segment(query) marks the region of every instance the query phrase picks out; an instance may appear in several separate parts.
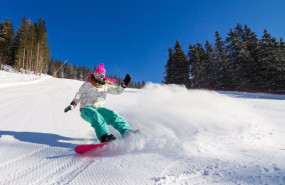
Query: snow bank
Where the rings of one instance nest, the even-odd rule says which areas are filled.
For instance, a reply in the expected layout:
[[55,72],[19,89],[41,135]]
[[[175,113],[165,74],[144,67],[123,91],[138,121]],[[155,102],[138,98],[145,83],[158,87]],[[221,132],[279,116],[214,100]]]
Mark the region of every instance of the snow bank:
[[22,85],[26,85],[39,82],[48,78],[52,78],[50,76],[42,74],[41,76],[36,75],[32,74],[25,74],[13,72],[9,72],[0,70],[0,88],[3,87],[8,87]]

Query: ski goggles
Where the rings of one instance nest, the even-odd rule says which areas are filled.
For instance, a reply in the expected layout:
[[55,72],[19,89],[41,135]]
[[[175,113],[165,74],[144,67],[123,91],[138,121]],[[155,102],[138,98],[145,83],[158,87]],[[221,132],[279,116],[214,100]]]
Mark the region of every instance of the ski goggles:
[[104,78],[105,76],[105,74],[96,73],[94,74],[95,78]]

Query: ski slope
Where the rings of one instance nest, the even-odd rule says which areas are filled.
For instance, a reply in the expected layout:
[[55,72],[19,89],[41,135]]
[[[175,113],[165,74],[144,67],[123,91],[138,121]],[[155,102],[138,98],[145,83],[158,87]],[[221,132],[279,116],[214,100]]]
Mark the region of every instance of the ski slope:
[[111,132],[119,139],[96,153],[92,152],[84,155],[77,155],[73,149],[78,144],[98,142],[93,129],[88,123],[81,119],[78,108],[65,114],[63,110],[68,105],[83,82],[72,80],[51,78],[47,76],[22,75],[0,71],[0,184],[70,184],[74,185],[103,184],[117,185],[126,184],[134,185],[139,184],[169,185],[194,184],[285,184],[285,96],[259,93],[221,92],[194,90],[188,90],[183,87],[174,85],[164,86],[150,83],[143,90],[128,89],[121,95],[108,95],[106,106],[116,111],[126,118],[132,127],[141,131],[142,135],[123,140],[117,131],[111,128]]

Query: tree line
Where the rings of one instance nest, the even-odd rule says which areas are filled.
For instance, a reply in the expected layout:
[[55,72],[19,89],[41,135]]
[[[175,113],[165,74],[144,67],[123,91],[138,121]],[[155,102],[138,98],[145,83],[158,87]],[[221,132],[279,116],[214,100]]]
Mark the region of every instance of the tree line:
[[[87,66],[77,66],[76,64],[72,65],[71,63],[66,63],[60,60],[54,60],[52,58],[47,67],[47,74],[50,75],[56,75],[56,77],[61,78],[72,79],[77,80],[86,81],[88,75],[93,72],[96,67],[95,65],[93,68],[93,70],[92,70]],[[145,83],[145,81],[139,82],[131,81],[128,86],[128,87],[133,88],[140,88],[144,87]],[[116,79],[116,80],[115,84],[119,85],[122,82],[123,78],[116,75],[107,75],[106,77],[110,78],[111,79]]]
[[170,84],[182,84],[189,88],[197,88],[235,90],[277,91],[285,92],[285,43],[282,38],[278,39],[274,37],[265,29],[260,40],[255,33],[246,25],[237,24],[235,28],[231,28],[225,39],[220,36],[219,32],[215,31],[215,43],[211,44],[207,40],[204,45],[200,43],[190,44],[187,56],[183,51],[178,41],[176,41],[174,48],[169,48],[168,52],[169,56],[165,68],[165,75],[163,83]]
[[22,19],[21,25],[18,29],[15,37],[13,26],[8,17],[5,22],[1,21],[0,26],[0,64],[4,64],[13,66],[18,70],[28,71],[32,71],[36,74],[40,74],[44,69],[47,65],[50,59],[50,53],[49,46],[47,42],[47,37],[45,21],[40,18],[37,23],[32,23],[31,20],[27,20],[24,16]]
[[[58,70],[56,77],[60,78],[64,78],[80,80],[85,81],[87,77],[93,70],[92,70],[86,66],[78,66],[70,64],[65,64],[60,60],[55,60],[50,57],[50,50],[49,48],[47,30],[45,21],[41,19],[34,23],[30,20],[23,16],[21,23],[16,32],[15,35],[13,25],[7,17],[5,21],[6,22],[0,21],[0,71],[4,65],[12,66],[18,70],[24,73],[34,73],[39,75],[42,73],[52,75]],[[132,81],[129,85],[129,87],[136,88],[142,88],[145,83],[144,81],[140,82],[136,82]],[[114,75],[110,75],[110,77],[117,79],[117,83],[119,83],[123,80],[121,78]]]

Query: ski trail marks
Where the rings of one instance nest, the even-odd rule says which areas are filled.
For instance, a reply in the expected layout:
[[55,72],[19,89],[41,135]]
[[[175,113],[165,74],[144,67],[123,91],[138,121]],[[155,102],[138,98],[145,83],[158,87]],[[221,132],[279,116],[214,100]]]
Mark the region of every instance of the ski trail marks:
[[54,170],[45,176],[35,181],[34,182],[32,185],[43,184],[68,184],[82,172],[90,166],[94,161],[93,159],[87,159],[81,158],[81,159],[77,157],[73,157],[66,160],[63,164],[59,166]]

